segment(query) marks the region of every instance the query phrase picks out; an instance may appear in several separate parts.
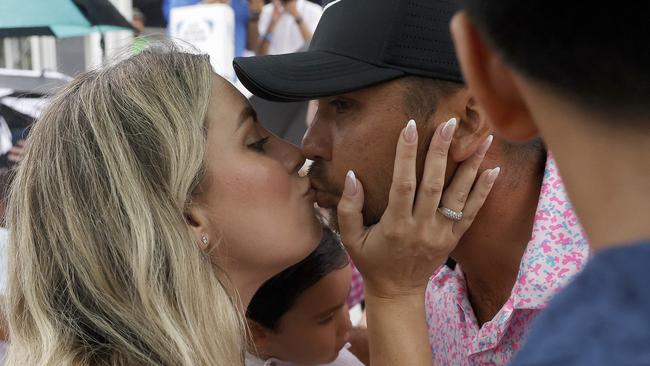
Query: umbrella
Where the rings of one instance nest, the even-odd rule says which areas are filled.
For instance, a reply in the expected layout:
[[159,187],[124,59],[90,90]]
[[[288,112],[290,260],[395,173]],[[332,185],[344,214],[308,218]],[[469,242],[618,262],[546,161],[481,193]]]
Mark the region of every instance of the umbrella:
[[39,35],[48,35],[60,38],[78,36],[82,36],[95,31],[133,30],[130,24],[108,0],[1,0],[0,5],[0,37],[19,37]]

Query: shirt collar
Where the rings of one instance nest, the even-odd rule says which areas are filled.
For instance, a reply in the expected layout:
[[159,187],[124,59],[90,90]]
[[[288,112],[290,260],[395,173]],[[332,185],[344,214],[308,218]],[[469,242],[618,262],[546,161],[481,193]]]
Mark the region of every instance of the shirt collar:
[[589,254],[589,250],[586,236],[570,203],[553,157],[549,153],[547,160],[537,209],[535,214],[532,235],[522,259],[519,272],[512,292],[513,308],[518,309],[540,309],[545,307],[550,299],[569,282],[571,278],[581,270]]

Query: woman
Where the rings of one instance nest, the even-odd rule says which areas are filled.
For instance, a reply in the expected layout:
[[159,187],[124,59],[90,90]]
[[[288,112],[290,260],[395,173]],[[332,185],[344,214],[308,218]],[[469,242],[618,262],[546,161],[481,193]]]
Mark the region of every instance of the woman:
[[322,230],[313,213],[313,199],[308,179],[296,174],[304,160],[298,149],[272,136],[258,124],[245,98],[212,72],[207,57],[154,48],[115,65],[81,75],[59,94],[32,130],[29,150],[17,173],[10,200],[9,225],[14,245],[10,247],[9,322],[12,343],[8,358],[8,365],[84,364],[91,365],[241,365],[244,333],[238,308],[245,308],[256,289],[268,278],[306,256],[317,245]]
[[[297,173],[304,160],[298,149],[269,134],[257,121],[245,98],[221,78],[212,73],[208,58],[164,48],[152,48],[117,64],[81,75],[56,97],[31,132],[30,145],[13,184],[9,207],[9,226],[11,233],[8,317],[11,344],[7,365],[243,365],[244,331],[241,313],[259,286],[271,276],[306,256],[318,243],[322,231],[313,211],[313,193],[308,180]],[[362,187],[351,173],[340,209],[341,227],[355,259],[368,274],[369,309],[388,309],[388,316],[395,307],[376,306],[373,296],[391,296],[402,304],[402,289],[416,289],[433,264],[438,265],[472,220],[454,226],[437,215],[435,197],[429,189],[418,210],[424,220],[417,231],[392,230],[415,200],[404,181],[415,184],[413,141],[417,144],[417,132],[410,123],[397,146],[395,199],[379,225],[366,231],[361,226]],[[444,176],[444,140],[434,139],[423,183]],[[459,171],[447,194],[468,194],[476,173],[478,157]],[[489,190],[488,178],[482,177],[472,192],[465,213],[472,217]],[[372,340],[380,340],[392,326],[392,318],[385,328],[374,310],[368,312]],[[371,270],[384,262],[400,265],[384,272]],[[425,256],[413,258],[414,249]],[[425,235],[431,241],[421,247]],[[387,248],[387,238],[396,240]]]

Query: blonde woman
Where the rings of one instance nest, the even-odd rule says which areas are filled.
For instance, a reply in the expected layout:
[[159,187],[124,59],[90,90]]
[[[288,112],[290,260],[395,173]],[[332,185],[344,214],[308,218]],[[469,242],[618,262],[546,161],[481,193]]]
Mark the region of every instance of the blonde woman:
[[30,133],[31,145],[16,175],[9,206],[9,225],[11,234],[8,319],[11,342],[7,365],[237,365],[243,363],[243,325],[238,309],[245,307],[262,281],[306,256],[318,243],[322,230],[313,213],[313,199],[308,179],[296,174],[305,160],[297,148],[270,135],[257,122],[245,99],[223,79],[213,75],[208,58],[159,47],[153,48],[118,64],[81,75],[56,97]]
[[[8,306],[7,313],[11,343],[6,365],[199,365],[204,366],[243,365],[245,344],[242,314],[257,288],[269,277],[305,257],[320,241],[321,227],[313,212],[314,193],[307,178],[297,175],[305,159],[297,148],[273,136],[260,125],[245,98],[221,78],[213,74],[207,57],[179,52],[166,46],[152,48],[117,64],[81,75],[56,97],[32,130],[25,160],[20,164],[10,195],[8,222],[10,231]],[[472,219],[455,224],[435,213],[440,196],[426,187],[443,179],[448,141],[439,136],[433,140],[423,180],[425,192],[414,199],[417,134],[414,123],[409,123],[398,141],[394,178],[397,183],[384,218],[374,229],[361,227],[362,185],[349,173],[338,219],[353,256],[367,276],[371,350],[384,347],[392,332],[400,327],[401,310],[419,298],[409,290],[420,289],[434,267],[440,265]],[[460,169],[446,194],[467,196],[482,156]],[[473,218],[492,184],[486,171],[474,187],[464,212]],[[389,355],[375,354],[376,363],[394,364]]]

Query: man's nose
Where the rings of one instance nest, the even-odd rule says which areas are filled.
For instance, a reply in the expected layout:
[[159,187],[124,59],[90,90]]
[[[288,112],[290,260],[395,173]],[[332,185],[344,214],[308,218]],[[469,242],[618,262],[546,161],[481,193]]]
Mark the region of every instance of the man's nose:
[[302,141],[302,151],[306,158],[312,160],[322,160],[331,161],[331,135],[328,126],[316,118],[312,124],[308,129],[305,134]]

